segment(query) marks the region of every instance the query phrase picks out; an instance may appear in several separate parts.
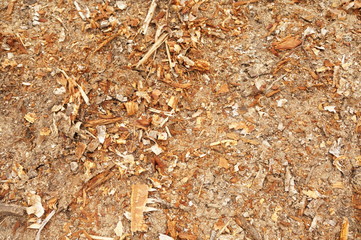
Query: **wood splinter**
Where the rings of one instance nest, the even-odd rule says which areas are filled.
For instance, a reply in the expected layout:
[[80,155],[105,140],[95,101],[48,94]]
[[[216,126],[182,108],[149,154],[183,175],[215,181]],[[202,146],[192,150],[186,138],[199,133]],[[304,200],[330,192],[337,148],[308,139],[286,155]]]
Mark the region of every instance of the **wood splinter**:
[[235,218],[235,222],[248,233],[249,237],[250,237],[254,240],[261,240],[263,239],[259,232],[249,223],[248,222],[243,216],[239,215],[236,217]]
[[168,33],[163,33],[153,45],[143,57],[138,63],[137,62],[136,68],[139,68],[139,66],[145,63],[148,59],[161,45],[167,38],[168,37]]

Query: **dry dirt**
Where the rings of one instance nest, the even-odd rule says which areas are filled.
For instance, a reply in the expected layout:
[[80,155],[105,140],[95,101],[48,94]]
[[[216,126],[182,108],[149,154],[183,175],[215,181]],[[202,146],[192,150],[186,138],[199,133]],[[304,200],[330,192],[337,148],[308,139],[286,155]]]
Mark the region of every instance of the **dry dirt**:
[[[1,0],[0,8],[0,239],[35,239],[39,225],[50,214],[54,214],[38,236],[42,239],[210,239],[270,239],[361,239],[361,157],[360,146],[361,124],[361,31],[360,0],[266,0],[231,1],[183,0],[158,1],[70,0]],[[35,209],[37,214],[23,214],[24,209]],[[152,12],[151,2],[158,4]],[[145,23],[149,11],[150,23]]]

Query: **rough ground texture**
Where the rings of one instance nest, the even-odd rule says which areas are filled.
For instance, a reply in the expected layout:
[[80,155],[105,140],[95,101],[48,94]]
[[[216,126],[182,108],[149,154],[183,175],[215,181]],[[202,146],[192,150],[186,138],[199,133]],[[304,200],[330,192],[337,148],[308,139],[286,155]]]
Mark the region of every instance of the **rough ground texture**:
[[[160,0],[152,12],[151,1],[80,0],[74,4],[72,0],[2,0],[0,8],[0,239],[34,239],[38,230],[28,228],[42,221],[54,210],[54,215],[39,234],[44,239],[127,239],[177,239],[361,239],[361,158],[360,145],[361,123],[361,46],[360,1],[338,0],[303,1],[293,0],[208,1]],[[144,186],[139,198],[148,199],[147,208],[138,204],[136,192]],[[39,211],[22,215],[18,207],[32,207]],[[144,23],[149,11],[150,23]]]

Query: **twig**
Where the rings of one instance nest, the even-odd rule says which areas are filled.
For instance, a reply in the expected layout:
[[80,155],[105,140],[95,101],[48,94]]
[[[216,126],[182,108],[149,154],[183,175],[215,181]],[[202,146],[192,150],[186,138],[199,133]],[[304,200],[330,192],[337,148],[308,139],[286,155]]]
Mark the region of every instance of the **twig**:
[[149,25],[151,21],[155,11],[155,9],[157,5],[156,0],[152,0],[151,5],[150,3],[150,7],[147,14],[146,18],[145,18],[143,26],[140,28],[139,32],[141,32],[144,36],[147,33]]
[[25,214],[25,207],[14,205],[6,204],[4,203],[0,203],[0,217],[3,216],[24,216]]
[[167,6],[166,21],[167,25],[168,25],[169,11],[169,10],[171,7],[172,0],[169,0]]
[[95,240],[114,240],[114,238],[110,237],[105,237],[93,235],[89,234],[90,237]]
[[168,35],[168,33],[163,33],[153,45],[143,57],[137,64],[136,67],[137,68],[148,60],[149,57],[154,53],[156,49],[158,49],[163,42],[167,39]]
[[124,119],[121,117],[113,117],[115,118],[104,119],[100,119],[90,120],[84,123],[84,126],[87,127],[93,127],[99,125],[105,125],[115,123],[120,121]]
[[121,31],[119,30],[117,33],[111,36],[102,42],[93,52],[93,54],[97,52],[110,42],[114,39],[120,35],[121,35]]
[[169,64],[171,71],[173,70],[173,64],[171,58],[171,56],[168,43],[169,42],[165,41],[166,50]]
[[163,31],[164,33],[163,28],[167,25],[159,25],[156,31],[155,36],[155,42],[158,40],[162,33]]
[[221,228],[223,229],[220,229],[219,233],[216,235],[220,236],[224,231],[227,227],[231,221],[231,219],[229,219],[226,224]]
[[174,116],[174,112],[173,108],[171,111],[164,111],[153,108],[151,108],[147,109],[151,112],[161,114],[163,114],[167,116],[173,117]]
[[312,165],[310,172],[309,172],[305,182],[305,184],[308,184],[310,180],[313,175],[313,173],[317,165],[317,164],[313,166]]
[[59,21],[66,31],[69,31],[65,24],[64,23],[60,18],[61,17],[59,17],[55,15],[53,15],[54,18],[58,21]]
[[[161,35],[164,31],[163,32],[163,27],[166,25],[162,25],[158,26],[158,27],[156,31],[154,39],[155,39],[155,42],[157,42],[157,41]],[[153,60],[155,59],[157,52],[156,53],[157,49],[156,49],[153,56]],[[148,74],[147,78],[148,80],[148,76],[149,76]],[[151,73],[150,71],[149,74]]]
[[[87,192],[104,183],[111,178],[114,174],[112,171],[116,166],[117,165],[113,164],[112,165],[108,167],[109,168],[100,173],[96,175],[87,181],[83,186],[74,196],[74,197],[70,203],[65,207],[65,211],[66,210],[68,209],[75,204],[76,204],[77,197],[81,196],[85,190],[85,192]],[[60,209],[63,210],[64,210],[64,209]]]
[[42,230],[52,217],[55,215],[56,211],[57,210],[54,210],[45,218],[40,226],[35,238],[35,240],[40,240],[40,234]]
[[204,181],[203,179],[200,187],[200,188],[198,192],[197,198],[199,198],[201,194],[202,189],[203,187]]
[[274,84],[281,80],[282,79],[287,75],[285,74],[282,75],[270,84],[267,88],[265,92],[266,92],[272,88]]
[[7,12],[6,10],[6,15],[10,16],[13,12],[15,4],[17,0],[12,0],[8,5]]
[[76,84],[78,88],[80,92],[80,93],[84,100],[87,105],[90,105],[89,99],[85,92],[79,84],[73,79],[69,77],[65,71],[59,68],[59,71],[65,76],[67,80],[72,82],[75,86]]
[[167,125],[165,128],[169,136],[169,138],[173,137]]
[[211,233],[209,240],[216,240],[217,234],[218,233],[214,230],[212,230]]
[[22,39],[18,33],[16,33],[16,35],[24,48],[26,51],[26,47]]
[[250,224],[248,222],[243,216],[239,215],[238,217],[235,217],[235,222],[248,233],[250,237],[254,240],[262,240],[262,237],[256,229]]

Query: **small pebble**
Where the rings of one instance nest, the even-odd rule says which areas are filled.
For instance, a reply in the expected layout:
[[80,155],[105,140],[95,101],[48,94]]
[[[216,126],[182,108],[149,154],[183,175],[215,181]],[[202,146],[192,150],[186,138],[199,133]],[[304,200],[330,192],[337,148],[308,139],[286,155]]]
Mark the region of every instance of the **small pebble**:
[[70,164],[70,168],[72,172],[73,172],[77,171],[79,166],[77,162],[71,162]]
[[116,1],[116,6],[121,10],[125,10],[127,7],[127,5],[125,1]]
[[65,87],[61,86],[63,87],[55,88],[53,91],[53,93],[56,95],[61,95],[65,93],[66,93],[66,91]]

